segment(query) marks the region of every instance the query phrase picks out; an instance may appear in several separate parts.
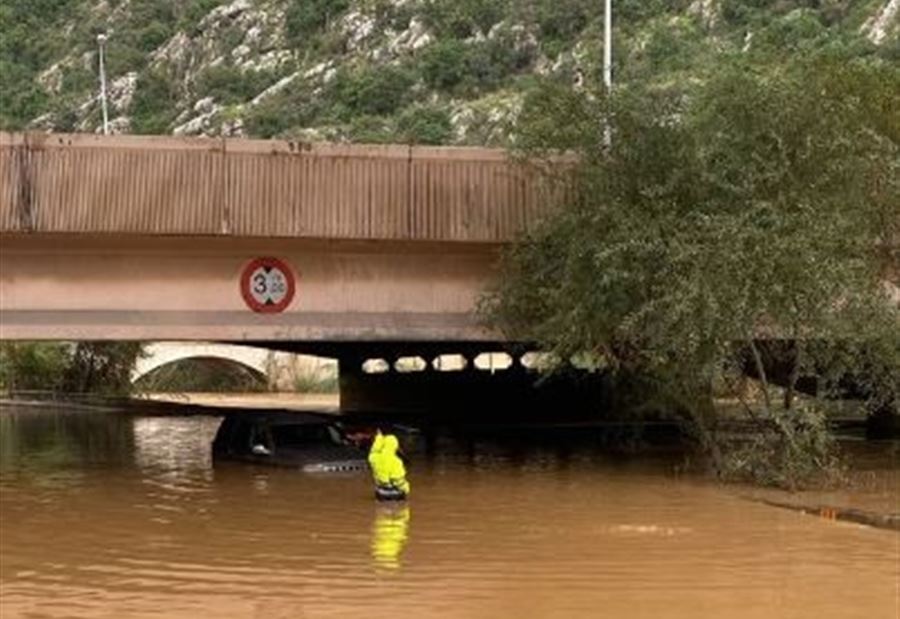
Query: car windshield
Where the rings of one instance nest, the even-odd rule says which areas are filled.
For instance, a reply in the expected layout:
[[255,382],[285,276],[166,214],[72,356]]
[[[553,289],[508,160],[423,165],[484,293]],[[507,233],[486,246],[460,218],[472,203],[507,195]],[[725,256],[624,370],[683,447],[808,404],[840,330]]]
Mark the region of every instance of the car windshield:
[[299,424],[297,425],[288,425],[276,426],[272,428],[275,443],[277,447],[288,448],[294,448],[329,445],[339,444],[339,436],[337,430],[326,424]]

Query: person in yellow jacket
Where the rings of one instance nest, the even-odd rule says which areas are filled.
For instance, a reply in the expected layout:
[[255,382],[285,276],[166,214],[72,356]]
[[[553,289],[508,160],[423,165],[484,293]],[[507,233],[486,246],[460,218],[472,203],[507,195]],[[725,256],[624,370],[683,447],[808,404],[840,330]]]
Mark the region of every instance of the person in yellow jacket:
[[399,442],[396,436],[389,434],[383,434],[379,431],[375,436],[368,457],[375,484],[375,495],[377,500],[405,500],[410,492],[410,485],[406,478],[406,470],[403,462],[397,454],[399,447]]

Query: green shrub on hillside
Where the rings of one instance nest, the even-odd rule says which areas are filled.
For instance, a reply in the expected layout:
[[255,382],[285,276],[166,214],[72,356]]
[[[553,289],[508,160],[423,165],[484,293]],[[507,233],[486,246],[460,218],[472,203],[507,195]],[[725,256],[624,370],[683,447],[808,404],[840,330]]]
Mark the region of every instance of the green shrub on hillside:
[[415,105],[401,112],[397,122],[397,134],[403,143],[429,145],[443,145],[450,143],[453,133],[453,128],[449,111],[444,107],[429,105]]
[[528,56],[522,54],[510,42],[501,37],[477,43],[472,45],[469,51],[468,68],[470,72],[469,79],[474,88],[480,91],[492,90],[507,82],[511,75],[526,67],[530,60]]
[[196,34],[196,28],[200,21],[212,10],[217,6],[222,4],[222,0],[184,0],[178,3],[178,8],[176,30],[184,30],[191,34]]
[[431,89],[459,94],[469,94],[493,89],[506,82],[511,75],[524,69],[531,63],[532,59],[526,52],[520,51],[510,42],[499,36],[493,39],[476,42],[464,42],[452,39],[437,42],[423,51],[419,65],[425,84]]
[[592,14],[596,14],[600,9],[600,4],[591,0],[535,0],[535,18],[542,40],[549,43],[563,41],[571,41],[585,28]]
[[49,26],[54,28],[72,12],[71,0],[31,0],[27,2],[4,0],[0,3],[0,129],[21,129],[31,120],[47,110],[49,97],[35,80],[41,71],[58,55],[60,47],[60,37],[39,36]]
[[652,75],[666,74],[675,71],[688,70],[702,58],[702,52],[706,39],[700,30],[692,22],[685,20],[679,20],[676,24],[661,20],[650,26],[648,37],[639,55],[636,59],[642,66],[641,68]]
[[[659,17],[666,14],[677,13],[682,13],[693,4],[695,0],[614,0],[614,18],[617,24],[632,24]],[[587,10],[598,16],[602,14],[602,3],[591,3]],[[566,0],[570,2],[577,2],[580,0]],[[770,0],[760,0],[766,3]],[[749,0],[753,2],[758,0]]]
[[287,9],[285,21],[286,30],[288,38],[294,47],[303,48],[309,46],[310,41],[323,31],[332,20],[348,9],[349,0],[292,0]]
[[403,107],[412,97],[411,90],[416,80],[415,74],[409,68],[402,66],[385,66],[381,67],[367,67],[351,70],[343,69],[336,74],[325,90],[325,98],[331,107],[328,116],[341,121],[346,121],[358,115],[388,115]]
[[397,142],[395,128],[389,120],[381,116],[362,115],[353,118],[346,130],[346,137],[354,143],[363,144],[383,144]]
[[178,92],[174,81],[167,75],[159,70],[142,74],[138,81],[130,111],[132,132],[138,134],[160,134],[168,132],[172,123],[177,115]]
[[224,64],[209,68],[198,75],[194,88],[197,93],[205,97],[212,97],[219,103],[227,105],[244,102],[254,97],[271,85],[277,80],[277,73],[269,70],[260,71],[244,70],[234,66]]
[[292,129],[303,128],[313,125],[316,119],[321,115],[324,103],[320,96],[315,96],[300,85],[295,84],[284,91],[249,109],[244,118],[244,126],[249,135],[264,138],[271,138],[283,135]]
[[450,91],[462,83],[468,77],[469,59],[469,51],[467,43],[454,39],[445,39],[428,46],[422,53],[419,63],[424,81],[428,87],[437,90]]
[[292,126],[292,123],[288,113],[276,106],[269,104],[265,104],[252,109],[244,118],[244,125],[245,129],[249,134],[262,139],[269,139],[277,137]]
[[178,2],[154,0],[132,0],[129,5],[129,17],[120,31],[121,37],[115,37],[128,41],[144,54],[149,53],[156,49],[175,33],[174,26],[176,22],[176,8]]
[[493,26],[502,20],[508,14],[509,6],[508,0],[426,0],[422,7],[425,23],[442,38],[448,37],[460,39],[465,39],[473,36],[477,33],[487,34]]
[[40,115],[47,109],[49,98],[42,88],[33,81],[33,74],[25,68],[15,66],[10,63],[0,60],[0,128],[7,130],[19,130],[24,128],[28,121]]
[[824,37],[827,33],[826,28],[815,13],[811,11],[805,10],[792,12],[785,16],[774,20],[757,34],[753,42],[754,47],[768,51],[797,51],[815,44],[817,39]]
[[139,71],[146,65],[147,59],[146,53],[134,45],[130,39],[123,41],[120,37],[110,38],[107,43],[106,64],[107,77],[111,80],[132,71]]

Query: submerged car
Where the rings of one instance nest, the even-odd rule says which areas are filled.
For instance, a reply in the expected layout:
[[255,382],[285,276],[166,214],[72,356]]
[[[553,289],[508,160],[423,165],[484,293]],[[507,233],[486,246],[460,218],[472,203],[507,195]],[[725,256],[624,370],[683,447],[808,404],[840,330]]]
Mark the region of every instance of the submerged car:
[[322,473],[366,470],[368,466],[365,451],[349,437],[338,421],[325,415],[306,413],[230,413],[223,419],[213,442],[213,457],[217,460],[236,460],[260,464],[299,468],[305,472]]

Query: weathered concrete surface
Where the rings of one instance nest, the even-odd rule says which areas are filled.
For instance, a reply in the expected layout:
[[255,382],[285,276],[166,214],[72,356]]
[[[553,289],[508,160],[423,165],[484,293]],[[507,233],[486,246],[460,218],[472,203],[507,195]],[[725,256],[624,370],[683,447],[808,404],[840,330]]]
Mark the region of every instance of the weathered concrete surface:
[[[479,326],[473,312],[479,295],[493,272],[499,246],[491,244],[461,244],[242,239],[155,237],[24,235],[0,235],[0,339],[102,340],[161,340],[295,342],[422,340],[482,341],[496,338]],[[251,258],[275,255],[288,263],[297,277],[297,295],[282,314],[260,314],[249,310],[240,293],[240,273]]]

